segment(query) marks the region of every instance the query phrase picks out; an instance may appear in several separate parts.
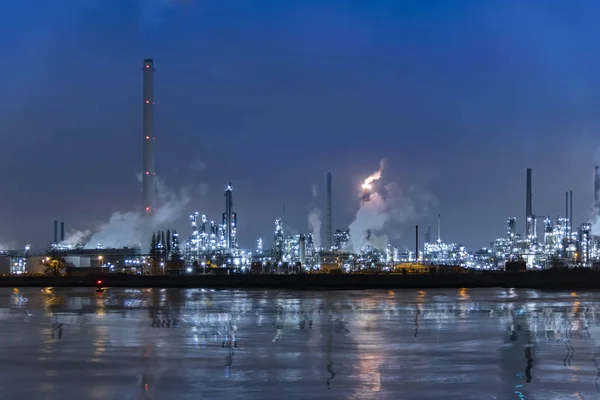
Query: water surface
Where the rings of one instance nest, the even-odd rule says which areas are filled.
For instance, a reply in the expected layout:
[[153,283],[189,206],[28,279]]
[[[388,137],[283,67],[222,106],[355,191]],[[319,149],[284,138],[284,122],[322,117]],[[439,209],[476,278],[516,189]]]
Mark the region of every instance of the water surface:
[[186,290],[176,289],[108,289],[100,295],[92,289],[0,289],[0,354],[2,366],[0,399],[285,399],[600,399],[600,334],[599,293],[490,289],[473,290],[333,291]]

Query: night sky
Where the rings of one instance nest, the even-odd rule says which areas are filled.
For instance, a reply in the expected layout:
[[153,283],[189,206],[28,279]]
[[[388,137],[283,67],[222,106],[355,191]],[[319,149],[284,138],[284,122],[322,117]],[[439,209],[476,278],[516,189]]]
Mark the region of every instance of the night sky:
[[[525,209],[525,168],[533,168],[533,209],[539,215],[564,214],[564,191],[573,189],[575,224],[587,220],[593,199],[593,169],[600,140],[600,5],[597,1],[455,0],[440,1],[408,0],[254,0],[23,0],[4,3],[0,19],[1,80],[0,115],[2,135],[0,241],[44,247],[52,238],[52,220],[64,220],[68,230],[93,228],[117,211],[134,211],[142,198],[136,175],[141,169],[141,70],[143,58],[154,57],[156,68],[156,171],[174,191],[189,187],[193,197],[182,218],[173,224],[185,237],[190,233],[184,217],[195,209],[216,220],[224,210],[223,190],[229,181],[233,183],[241,246],[252,247],[259,236],[270,246],[275,222],[285,202],[288,226],[295,231],[308,231],[307,214],[315,205],[325,209],[324,184],[328,170],[334,177],[334,228],[347,228],[359,208],[358,187],[386,158],[386,168],[378,187],[395,182],[408,198],[417,191],[428,206],[386,228],[393,244],[414,247],[414,224],[434,229],[438,212],[442,214],[442,239],[463,243],[473,250],[504,234],[507,216],[516,216],[522,232]],[[313,184],[318,184],[318,198],[312,196]]]

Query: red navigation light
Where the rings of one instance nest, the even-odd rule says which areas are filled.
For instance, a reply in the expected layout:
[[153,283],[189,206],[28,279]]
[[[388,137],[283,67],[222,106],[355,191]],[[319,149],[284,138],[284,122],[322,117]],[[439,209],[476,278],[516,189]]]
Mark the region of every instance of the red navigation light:
[[98,280],[97,283],[97,285],[101,285],[102,284],[102,280]]

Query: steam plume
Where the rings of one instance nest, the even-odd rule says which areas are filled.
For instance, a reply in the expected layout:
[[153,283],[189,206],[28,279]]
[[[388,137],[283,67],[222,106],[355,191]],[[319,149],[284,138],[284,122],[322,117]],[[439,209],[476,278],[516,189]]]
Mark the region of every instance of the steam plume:
[[17,242],[15,241],[10,241],[6,242],[1,242],[0,245],[0,251],[13,250],[18,248]]
[[172,223],[182,216],[191,199],[191,188],[184,188],[177,193],[168,188],[161,179],[156,178],[157,206],[149,221],[139,211],[119,212],[113,213],[107,222],[101,224],[92,230],[71,232],[62,244],[71,245],[86,243],[85,248],[96,248],[100,246],[104,248],[143,247],[151,239],[145,236],[150,232],[160,229],[170,228]]
[[313,183],[312,188],[312,197],[313,199],[312,204],[312,208],[308,215],[308,223],[310,232],[312,236],[315,248],[320,248],[321,244],[321,223],[322,225],[321,217],[321,213],[320,209],[316,205],[316,200],[318,196],[318,185]]
[[349,226],[351,239],[348,250],[359,253],[365,246],[370,245],[380,250],[384,250],[389,241],[384,232],[385,228],[396,226],[426,215],[429,205],[435,201],[433,196],[420,190],[416,187],[410,187],[406,190],[402,189],[395,183],[391,183],[384,186],[382,193],[372,190],[371,183],[376,180],[381,179],[384,165],[382,160],[379,170],[366,179],[362,189],[366,186],[371,192],[368,200],[362,202],[355,219]]
[[321,214],[320,210],[316,209],[311,210],[308,216],[308,222],[314,245],[318,249],[321,245],[321,239],[320,235],[321,223]]

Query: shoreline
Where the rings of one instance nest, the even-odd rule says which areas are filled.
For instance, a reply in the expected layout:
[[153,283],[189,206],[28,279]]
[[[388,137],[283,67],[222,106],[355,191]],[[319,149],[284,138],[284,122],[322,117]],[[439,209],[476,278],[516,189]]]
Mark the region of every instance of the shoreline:
[[374,289],[423,289],[490,288],[494,287],[515,288],[572,290],[579,289],[600,289],[600,271],[582,269],[580,270],[560,270],[513,272],[483,272],[460,274],[424,274],[416,275],[360,274],[319,275],[313,274],[287,275],[200,275],[178,276],[144,276],[99,274],[83,276],[46,277],[20,276],[0,277],[0,287],[97,287],[97,281],[102,280],[102,287],[143,288],[201,288],[224,289],[270,289],[293,290],[351,290]]

